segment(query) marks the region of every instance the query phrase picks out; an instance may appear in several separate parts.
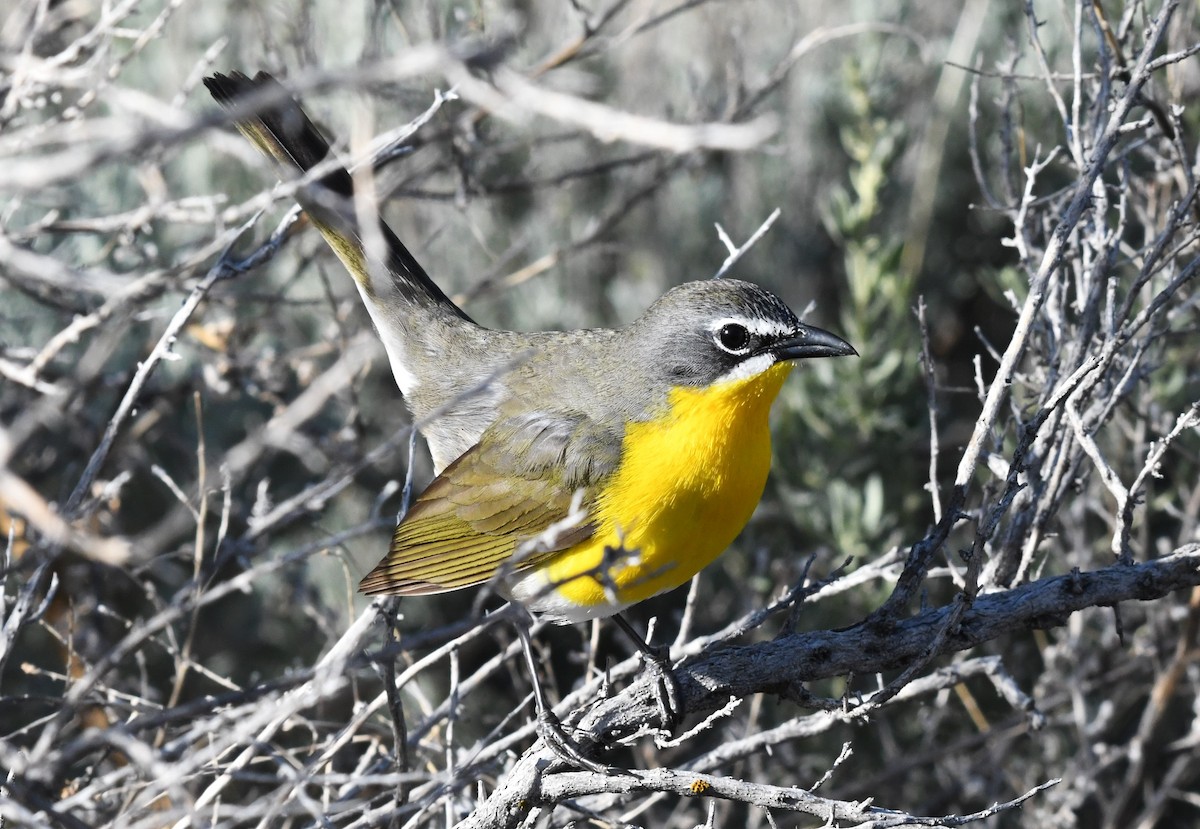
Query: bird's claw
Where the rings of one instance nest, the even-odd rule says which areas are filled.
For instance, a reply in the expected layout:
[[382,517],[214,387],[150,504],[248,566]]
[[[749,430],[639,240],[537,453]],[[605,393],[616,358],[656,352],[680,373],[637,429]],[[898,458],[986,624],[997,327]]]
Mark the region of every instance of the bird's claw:
[[680,722],[683,714],[682,695],[679,685],[669,661],[667,648],[653,648],[644,654],[644,664],[653,676],[655,695],[659,711],[661,726],[666,732],[673,733]]
[[614,775],[620,773],[619,769],[596,762],[585,757],[578,743],[567,735],[559,718],[549,709],[539,712],[536,723],[536,729],[539,736],[554,755],[568,765],[606,775]]

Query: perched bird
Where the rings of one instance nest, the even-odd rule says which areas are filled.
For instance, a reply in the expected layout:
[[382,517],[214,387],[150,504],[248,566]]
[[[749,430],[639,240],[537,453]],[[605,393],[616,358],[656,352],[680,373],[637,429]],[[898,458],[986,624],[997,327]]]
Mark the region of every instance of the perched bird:
[[[330,169],[297,191],[297,199],[353,277],[388,353],[395,378],[430,447],[437,476],[398,523],[388,554],[360,583],[366,594],[424,595],[492,583],[499,592],[542,617],[561,624],[611,616],[631,605],[683,584],[725,550],[749,520],[762,494],[771,460],[768,412],[795,360],[857,354],[849,344],[829,332],[802,323],[778,297],[758,285],[729,278],[689,282],[673,288],[624,328],[527,333],[493,330],[477,325],[440,290],[382,219],[355,203],[352,176],[329,158],[331,148],[295,100],[270,75],[211,76],[204,82],[218,102],[232,110],[237,128],[261,150],[298,174],[324,162]],[[541,734],[565,760],[590,768],[598,767],[576,750],[548,709],[533,671]],[[618,615],[616,619],[660,670],[660,699],[671,698],[673,684],[661,660]],[[670,699],[665,700],[664,720],[675,716]],[[521,637],[533,669],[527,630]],[[374,227],[359,224],[367,214]]]

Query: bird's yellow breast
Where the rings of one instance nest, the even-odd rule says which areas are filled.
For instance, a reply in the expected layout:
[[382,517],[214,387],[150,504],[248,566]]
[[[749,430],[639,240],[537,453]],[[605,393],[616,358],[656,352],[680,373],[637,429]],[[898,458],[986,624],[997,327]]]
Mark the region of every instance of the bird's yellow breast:
[[[783,362],[753,377],[725,382],[704,389],[678,388],[671,391],[665,413],[650,421],[631,424],[625,434],[620,466],[600,495],[595,512],[597,530],[592,538],[552,558],[544,575],[555,586],[557,604],[594,609],[585,615],[601,616],[683,584],[725,550],[749,520],[763,492],[771,461],[768,411],[791,367]],[[605,548],[627,551],[615,556]]]

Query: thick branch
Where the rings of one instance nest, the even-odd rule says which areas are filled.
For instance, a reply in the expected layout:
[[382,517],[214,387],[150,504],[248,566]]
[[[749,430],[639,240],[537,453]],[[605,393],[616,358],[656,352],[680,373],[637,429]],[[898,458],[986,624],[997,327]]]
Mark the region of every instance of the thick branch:
[[[863,623],[847,629],[789,634],[773,641],[721,650],[675,670],[686,710],[692,714],[716,710],[732,697],[769,693],[791,696],[799,684],[837,676],[902,670],[915,659],[927,657],[930,644],[938,636],[957,603],[951,603],[889,626]],[[1115,564],[1101,570],[1050,577],[1006,591],[979,596],[956,627],[946,632],[932,656],[942,656],[968,649],[1011,632],[1054,627],[1064,624],[1072,613],[1086,608],[1109,606],[1126,601],[1151,601],[1180,589],[1200,584],[1200,545],[1187,545],[1166,558],[1132,565]],[[596,705],[577,726],[578,732],[591,734],[600,743],[631,732],[658,716],[651,680],[644,678],[619,694]],[[528,751],[503,784],[471,818],[480,825],[522,814],[521,805],[546,799],[542,770],[555,761],[540,742]]]
[[[708,711],[723,705],[730,695],[743,696],[754,693],[787,693],[795,684],[854,673],[859,675],[901,669],[924,652],[956,605],[951,604],[916,615],[889,628],[858,625],[844,630],[797,633],[771,642],[723,650],[677,671],[689,711]],[[1115,565],[1100,570],[1046,578],[1014,589],[978,597],[955,630],[949,632],[936,656],[963,651],[1011,632],[1054,627],[1064,624],[1071,613],[1091,607],[1110,606],[1127,600],[1150,601],[1180,589],[1200,584],[1200,545],[1189,545],[1162,559],[1127,566]],[[618,697],[600,707],[613,709],[611,715],[598,710],[590,721],[614,725],[624,720],[615,709],[633,713],[629,705]],[[641,722],[651,718],[655,705],[645,682],[645,709],[634,714]]]

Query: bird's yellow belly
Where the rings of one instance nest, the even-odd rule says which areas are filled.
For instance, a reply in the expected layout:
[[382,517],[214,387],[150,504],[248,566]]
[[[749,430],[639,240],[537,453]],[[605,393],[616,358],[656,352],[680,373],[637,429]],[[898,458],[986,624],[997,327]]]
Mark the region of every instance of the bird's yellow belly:
[[673,389],[665,415],[648,422],[632,424],[626,431],[621,465],[598,500],[595,516],[598,531],[588,540],[551,559],[542,575],[552,587],[540,606],[553,617],[569,620],[610,615],[624,607],[683,584],[725,550],[749,520],[763,492],[771,461],[768,411],[791,367],[781,363],[754,377],[702,389]]

